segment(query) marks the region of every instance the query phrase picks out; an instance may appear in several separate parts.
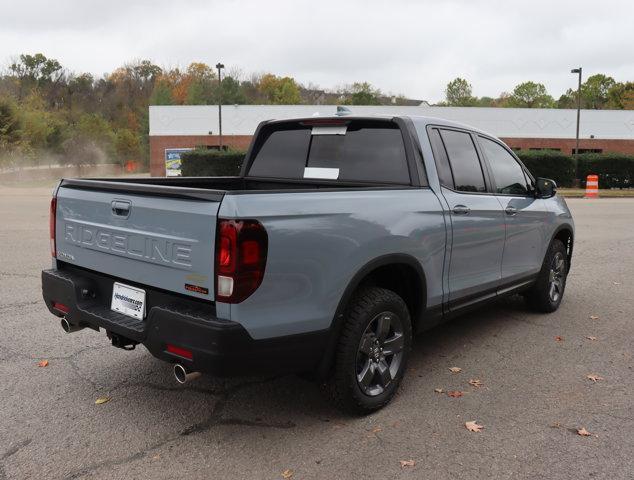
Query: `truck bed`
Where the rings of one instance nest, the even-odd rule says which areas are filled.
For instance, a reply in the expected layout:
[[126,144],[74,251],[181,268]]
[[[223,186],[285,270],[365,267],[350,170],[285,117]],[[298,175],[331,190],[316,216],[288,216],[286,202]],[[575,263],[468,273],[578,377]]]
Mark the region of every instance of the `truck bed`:
[[60,185],[67,188],[84,189],[88,190],[159,195],[184,198],[194,198],[202,200],[220,201],[226,193],[242,193],[252,191],[265,191],[269,193],[294,191],[357,189],[396,188],[409,188],[405,186],[397,186],[389,184],[369,182],[343,182],[339,180],[306,180],[280,179],[236,176],[226,177],[160,177],[81,179],[63,179]]

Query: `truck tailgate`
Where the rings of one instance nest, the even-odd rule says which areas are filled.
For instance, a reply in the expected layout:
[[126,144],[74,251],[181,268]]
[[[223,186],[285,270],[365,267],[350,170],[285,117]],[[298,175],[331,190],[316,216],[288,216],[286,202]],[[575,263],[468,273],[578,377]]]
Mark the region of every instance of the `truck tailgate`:
[[214,256],[216,221],[220,201],[153,195],[146,186],[141,194],[136,194],[123,191],[105,191],[64,187],[63,182],[57,193],[56,240],[58,260],[137,283],[208,300],[214,300]]

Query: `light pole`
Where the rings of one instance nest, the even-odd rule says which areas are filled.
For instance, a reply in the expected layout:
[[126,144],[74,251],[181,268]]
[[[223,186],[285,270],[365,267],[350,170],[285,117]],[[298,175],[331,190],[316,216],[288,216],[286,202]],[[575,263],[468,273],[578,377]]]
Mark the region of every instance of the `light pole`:
[[575,157],[578,161],[579,149],[579,138],[580,120],[581,98],[582,69],[582,67],[571,69],[571,73],[578,73],[578,80],[577,103],[577,113],[576,136],[576,142]]
[[222,87],[221,70],[226,67],[221,63],[217,63],[216,66],[218,73],[219,90],[218,97],[219,98],[218,103],[219,125],[219,148],[221,151],[223,146],[222,143]]

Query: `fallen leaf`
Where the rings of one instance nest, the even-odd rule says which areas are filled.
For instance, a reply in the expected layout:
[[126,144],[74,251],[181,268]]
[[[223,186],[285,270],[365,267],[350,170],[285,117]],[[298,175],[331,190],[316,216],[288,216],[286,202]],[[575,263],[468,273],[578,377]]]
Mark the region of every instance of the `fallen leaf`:
[[401,460],[400,463],[401,468],[410,467],[411,467],[415,466],[416,462],[414,460],[410,459],[411,460]]
[[597,337],[593,336],[586,336],[585,338],[592,341],[596,341],[597,339]]
[[42,360],[37,363],[38,368],[39,367],[47,367],[49,364],[48,360]]
[[282,478],[286,479],[290,479],[293,475],[294,472],[288,468],[281,473]]
[[484,428],[483,426],[476,423],[476,421],[468,421],[466,422],[465,423],[465,427],[471,432],[479,432]]
[[372,431],[372,433],[378,433],[382,431],[382,428],[379,426],[375,427]]
[[463,396],[463,392],[459,391],[451,391],[447,392],[447,394],[449,397],[458,398]]
[[463,370],[459,367],[450,367],[449,370],[453,373],[458,373],[462,371]]
[[590,317],[589,318],[593,320],[595,320],[599,319],[599,316],[597,315],[590,315]]
[[582,428],[577,430],[577,434],[581,436],[590,436],[592,435],[591,432],[587,431],[586,429],[582,427]]
[[560,336],[556,336],[554,337],[555,341],[560,342],[561,342],[565,339],[564,338]]
[[613,282],[613,285],[619,285],[622,283],[618,282]]
[[551,428],[561,428],[561,426],[562,426],[560,422],[553,422],[555,423],[551,424]]
[[445,391],[441,388],[437,388],[433,390],[435,391],[433,392],[441,394]]
[[100,397],[95,400],[95,404],[100,405],[108,402],[109,400],[110,402],[110,397],[106,396],[102,396],[104,397]]
[[588,374],[586,377],[594,382],[596,382],[600,380],[604,380],[605,379],[597,374]]
[[470,379],[468,383],[473,386],[478,388],[484,385],[483,384],[480,379]]

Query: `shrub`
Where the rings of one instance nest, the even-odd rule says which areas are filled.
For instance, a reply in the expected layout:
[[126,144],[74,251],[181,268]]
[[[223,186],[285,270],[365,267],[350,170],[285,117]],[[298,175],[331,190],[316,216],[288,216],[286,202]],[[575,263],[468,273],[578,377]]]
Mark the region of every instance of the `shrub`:
[[538,150],[534,151],[523,151],[515,152],[535,178],[540,177],[554,179],[558,186],[564,187],[568,187],[572,186],[575,178],[575,165],[572,157],[561,152],[550,150]]
[[181,170],[182,176],[234,176],[239,175],[243,160],[246,152],[233,150],[221,150],[197,149],[181,154]]
[[587,175],[591,174],[595,174],[599,176],[599,188],[629,188],[634,186],[634,156],[617,153],[607,153],[605,154],[583,154],[579,156],[577,174],[583,186],[585,186]]

